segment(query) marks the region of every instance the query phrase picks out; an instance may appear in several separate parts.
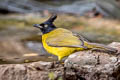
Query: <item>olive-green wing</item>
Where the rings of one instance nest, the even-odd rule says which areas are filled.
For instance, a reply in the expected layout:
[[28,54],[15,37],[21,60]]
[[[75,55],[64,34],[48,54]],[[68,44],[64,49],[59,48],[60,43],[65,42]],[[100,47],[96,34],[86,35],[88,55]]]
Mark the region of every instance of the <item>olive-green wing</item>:
[[84,41],[89,42],[83,35],[76,33],[73,32],[73,35],[77,37],[81,40]]
[[52,32],[48,38],[47,37],[46,42],[49,46],[60,47],[80,47],[85,48],[84,43],[83,41],[79,39],[80,38],[76,36],[70,31],[65,29],[59,28],[61,29],[58,29]]

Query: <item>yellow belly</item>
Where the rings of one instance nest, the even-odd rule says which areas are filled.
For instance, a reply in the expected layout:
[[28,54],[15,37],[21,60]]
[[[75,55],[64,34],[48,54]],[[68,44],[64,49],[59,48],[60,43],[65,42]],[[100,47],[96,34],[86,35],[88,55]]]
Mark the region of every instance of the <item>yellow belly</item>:
[[83,50],[82,48],[76,48],[62,47],[53,47],[49,46],[44,42],[43,41],[43,45],[46,50],[50,53],[59,57],[57,58],[60,60],[66,56],[68,56],[74,52],[76,51]]
[[48,35],[43,35],[42,38],[43,47],[44,47],[46,51],[54,55],[58,56],[59,61],[60,60],[66,56],[68,56],[73,53],[77,51],[85,50],[82,48],[77,48],[63,47],[56,47],[48,46],[45,41],[47,36]]

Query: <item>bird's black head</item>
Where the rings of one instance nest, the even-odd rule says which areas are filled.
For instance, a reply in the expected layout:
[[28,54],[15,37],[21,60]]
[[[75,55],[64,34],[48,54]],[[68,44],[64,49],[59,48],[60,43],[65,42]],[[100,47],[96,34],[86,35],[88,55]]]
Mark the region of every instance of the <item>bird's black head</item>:
[[35,24],[32,26],[39,28],[43,34],[47,33],[55,29],[56,27],[53,23],[54,21],[57,17],[57,15],[52,15],[48,20],[40,24]]

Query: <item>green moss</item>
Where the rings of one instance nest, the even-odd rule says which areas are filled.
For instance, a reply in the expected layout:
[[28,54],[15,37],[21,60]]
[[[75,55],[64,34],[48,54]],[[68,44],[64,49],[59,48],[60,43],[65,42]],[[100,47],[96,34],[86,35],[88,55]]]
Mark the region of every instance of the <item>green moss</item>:
[[55,80],[55,76],[53,72],[50,72],[48,75],[49,79],[51,80]]

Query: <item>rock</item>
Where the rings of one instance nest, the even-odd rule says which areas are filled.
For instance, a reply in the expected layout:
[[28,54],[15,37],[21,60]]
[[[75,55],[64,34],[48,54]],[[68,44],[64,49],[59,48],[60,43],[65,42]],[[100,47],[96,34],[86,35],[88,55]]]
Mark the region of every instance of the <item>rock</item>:
[[25,66],[20,64],[15,64],[17,65],[8,65],[10,66],[6,65],[0,65],[1,69],[0,67],[1,74],[0,75],[0,80],[22,80],[26,78],[28,76],[26,74],[27,70]]
[[116,48],[118,51],[118,55],[120,52],[120,43],[118,42],[112,42],[112,43],[107,46],[110,46]]
[[[46,68],[50,66],[51,66],[51,62],[40,62],[42,61],[28,64],[10,64],[0,65],[0,69],[1,73],[0,76],[0,80],[48,80],[49,79],[48,74],[51,72]],[[41,68],[43,68],[38,70],[38,67]]]
[[[100,52],[83,51],[81,51],[70,55],[65,61],[65,67],[71,68],[74,69],[75,73],[79,73],[79,74],[81,77],[86,79],[87,80],[101,80],[101,79],[105,80],[109,79],[107,80],[120,80],[119,74],[120,75],[119,71],[120,63],[119,64],[120,58],[118,56],[112,55],[108,53]],[[117,50],[120,46],[118,42],[117,43],[113,42],[115,43],[112,43],[108,46],[116,47]]]
[[39,61],[39,63],[37,62],[32,63],[29,65],[39,70],[42,70],[51,69],[53,65],[52,62],[45,62]]
[[90,65],[88,66],[97,64],[97,60],[95,56],[92,55],[94,54],[89,54],[91,53],[80,51],[82,52],[77,52],[69,56],[65,62],[65,66],[68,67],[73,66],[73,64],[82,65],[80,66],[86,65]]
[[[51,62],[40,61],[36,62],[20,64],[4,64],[0,65],[0,72],[1,72],[0,76],[0,80],[60,80],[58,79],[67,80],[120,80],[120,64],[120,60],[119,56],[112,55],[108,53],[98,52],[85,51],[81,51],[70,55],[65,61],[64,66],[63,65]],[[118,43],[115,45],[110,45],[113,47],[117,45]],[[115,47],[118,49],[119,46]]]

